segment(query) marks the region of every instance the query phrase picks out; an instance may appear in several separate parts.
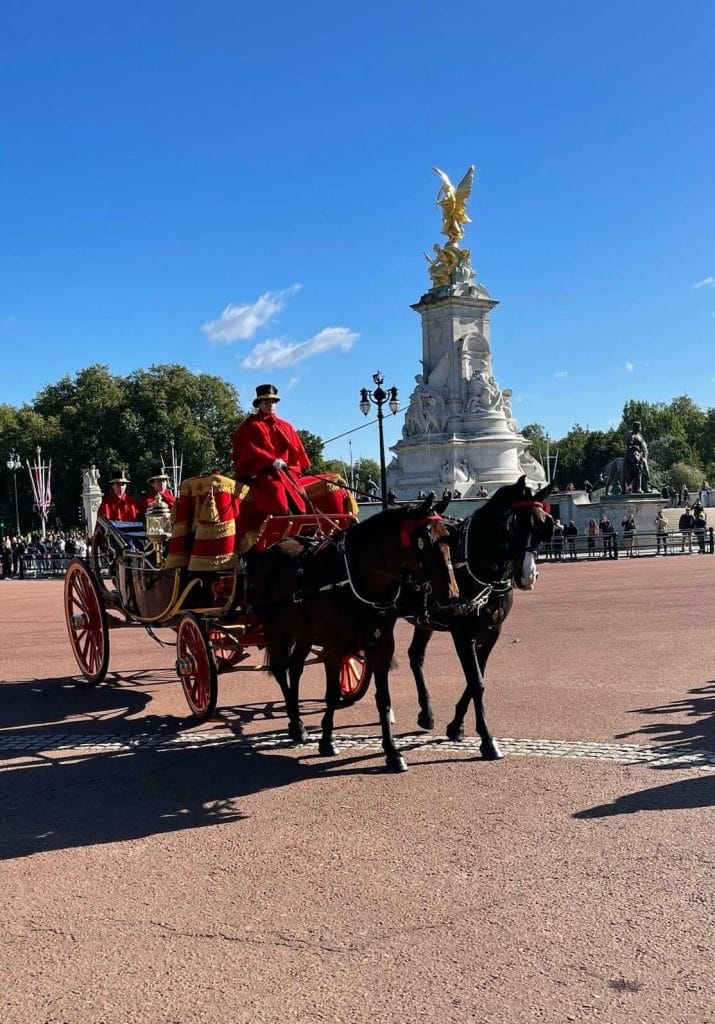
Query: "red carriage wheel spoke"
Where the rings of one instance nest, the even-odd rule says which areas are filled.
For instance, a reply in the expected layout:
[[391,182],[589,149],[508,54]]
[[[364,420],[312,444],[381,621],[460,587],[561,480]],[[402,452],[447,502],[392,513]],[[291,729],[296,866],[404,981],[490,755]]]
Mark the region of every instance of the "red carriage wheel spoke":
[[208,639],[199,619],[192,613],[188,613],[181,618],[177,632],[177,673],[181,681],[185,696],[194,717],[200,721],[207,719],[215,710],[218,691],[216,661]]
[[345,657],[341,665],[340,678],[341,697],[344,703],[355,703],[365,695],[369,686],[370,678],[364,651],[360,651]]
[[83,676],[90,683],[98,683],[106,676],[109,658],[109,638],[106,611],[102,603],[99,585],[92,574],[80,560],[73,560],[68,567],[65,580],[65,617],[73,653]]

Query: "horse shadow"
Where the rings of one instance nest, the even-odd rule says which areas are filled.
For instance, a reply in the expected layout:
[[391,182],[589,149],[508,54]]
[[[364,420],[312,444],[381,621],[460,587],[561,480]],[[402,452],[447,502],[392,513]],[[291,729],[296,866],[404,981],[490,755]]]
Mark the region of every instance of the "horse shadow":
[[64,752],[50,756],[30,755],[0,774],[0,815],[4,823],[0,833],[0,859],[19,858],[42,852],[129,841],[152,835],[246,820],[250,817],[241,806],[241,801],[252,794],[287,786],[322,774],[319,769],[288,755],[259,753],[247,745],[202,743],[195,746],[163,746],[97,753]]
[[[657,740],[668,753],[687,755],[691,753],[706,752],[715,754],[715,679],[690,690],[684,698],[663,705],[634,709],[630,714],[638,715],[659,716],[656,720],[633,730],[618,734],[615,738],[624,739],[636,736],[647,736]],[[660,770],[679,767],[676,761],[671,765],[657,765]],[[675,716],[682,720],[668,720],[668,716]]]
[[[691,689],[684,698],[663,705],[634,709],[631,714],[655,716],[660,718],[637,729],[619,734],[614,738],[625,739],[637,736],[647,736],[658,742],[662,752],[675,756],[672,761],[662,761],[651,768],[656,771],[682,770],[683,763],[675,758],[715,753],[715,680],[710,680],[702,686]],[[651,811],[703,808],[715,806],[715,772],[706,771],[701,775],[618,797],[611,803],[576,812],[573,817],[577,819],[589,819]],[[677,715],[679,720],[669,717]]]

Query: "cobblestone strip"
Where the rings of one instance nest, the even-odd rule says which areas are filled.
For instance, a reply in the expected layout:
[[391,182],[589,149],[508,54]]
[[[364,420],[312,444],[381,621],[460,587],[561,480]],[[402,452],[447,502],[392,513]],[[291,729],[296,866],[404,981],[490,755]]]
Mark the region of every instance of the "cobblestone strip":
[[[157,748],[196,748],[217,745],[231,745],[253,751],[292,748],[292,743],[283,732],[272,732],[242,738],[226,728],[209,731],[184,732],[168,736],[146,733],[91,736],[72,734],[44,734],[0,733],[0,754],[27,754],[56,751],[119,752]],[[695,770],[715,771],[715,751],[685,749],[676,745],[642,746],[631,744],[620,744],[505,738],[498,740],[505,753],[514,756],[548,757],[673,767]],[[479,753],[479,738],[469,736],[461,743],[423,733],[399,737],[396,744],[403,750],[427,749],[446,752]],[[340,750],[381,749],[381,738],[377,736],[349,733],[336,737],[336,744]],[[305,744],[303,749],[317,746],[317,734]]]

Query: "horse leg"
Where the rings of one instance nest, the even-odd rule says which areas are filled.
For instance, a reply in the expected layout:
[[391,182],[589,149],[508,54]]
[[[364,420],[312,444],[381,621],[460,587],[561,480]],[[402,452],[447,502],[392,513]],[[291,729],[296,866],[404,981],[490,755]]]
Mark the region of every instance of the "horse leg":
[[266,634],[266,648],[268,652],[269,667],[281,690],[284,699],[288,721],[288,732],[292,741],[297,744],[303,744],[307,737],[304,725],[300,718],[297,697],[297,688],[294,690],[289,681],[289,669],[291,658],[291,652],[288,638],[282,635],[271,637]]
[[446,732],[449,739],[460,741],[464,738],[463,721],[470,703],[474,702],[477,731],[481,741],[480,751],[484,760],[496,760],[504,756],[499,745],[491,734],[486,719],[484,708],[484,690],[483,669],[497,638],[498,634],[489,639],[478,657],[475,648],[475,641],[470,637],[454,636],[455,646],[464,673],[467,685],[455,708],[455,715]]
[[423,671],[425,653],[433,631],[419,626],[415,628],[412,641],[408,649],[409,662],[415,682],[420,710],[418,715],[417,722],[419,727],[430,730],[434,728],[434,716],[429,694],[425,681]]
[[340,701],[340,669],[326,659],[325,663],[326,685],[326,709],[321,722],[321,737],[319,741],[319,753],[323,756],[336,756],[338,752],[333,740],[334,712]]
[[382,734],[382,745],[385,756],[387,768],[394,772],[407,772],[407,763],[395,745],[391,719],[391,700],[389,688],[389,669],[394,652],[394,639],[391,634],[388,641],[383,633],[382,640],[382,646],[375,656],[375,695],[376,705],[379,715]]
[[308,735],[300,715],[299,692],[299,686],[307,656],[312,644],[300,641],[296,641],[289,656],[287,665],[288,671],[288,687],[286,699],[286,704],[290,725],[289,729],[291,738],[297,745],[307,742]]

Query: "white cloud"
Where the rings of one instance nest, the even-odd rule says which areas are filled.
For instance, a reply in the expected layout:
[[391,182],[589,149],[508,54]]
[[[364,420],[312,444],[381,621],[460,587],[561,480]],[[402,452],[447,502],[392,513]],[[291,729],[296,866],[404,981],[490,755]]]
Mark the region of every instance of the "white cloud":
[[297,375],[291,377],[287,383],[283,388],[283,392],[290,392],[296,387],[299,382],[301,378]]
[[710,276],[696,283],[693,287],[697,289],[698,288],[715,288],[715,277]]
[[633,372],[635,368],[635,364],[633,362],[627,361],[626,360],[625,367],[627,371],[632,373]]
[[563,370],[554,374],[554,378],[557,380],[561,380],[566,378],[568,375],[568,371]]
[[289,297],[295,294],[303,286],[296,284],[286,289],[262,294],[254,303],[239,305],[229,304],[223,311],[218,319],[203,324],[200,328],[212,344],[230,344],[234,341],[251,339],[259,328],[274,318],[284,307]]
[[292,344],[282,339],[270,339],[257,345],[241,364],[245,369],[259,369],[290,366],[335,348],[348,352],[360,335],[344,327],[327,327],[305,342]]

